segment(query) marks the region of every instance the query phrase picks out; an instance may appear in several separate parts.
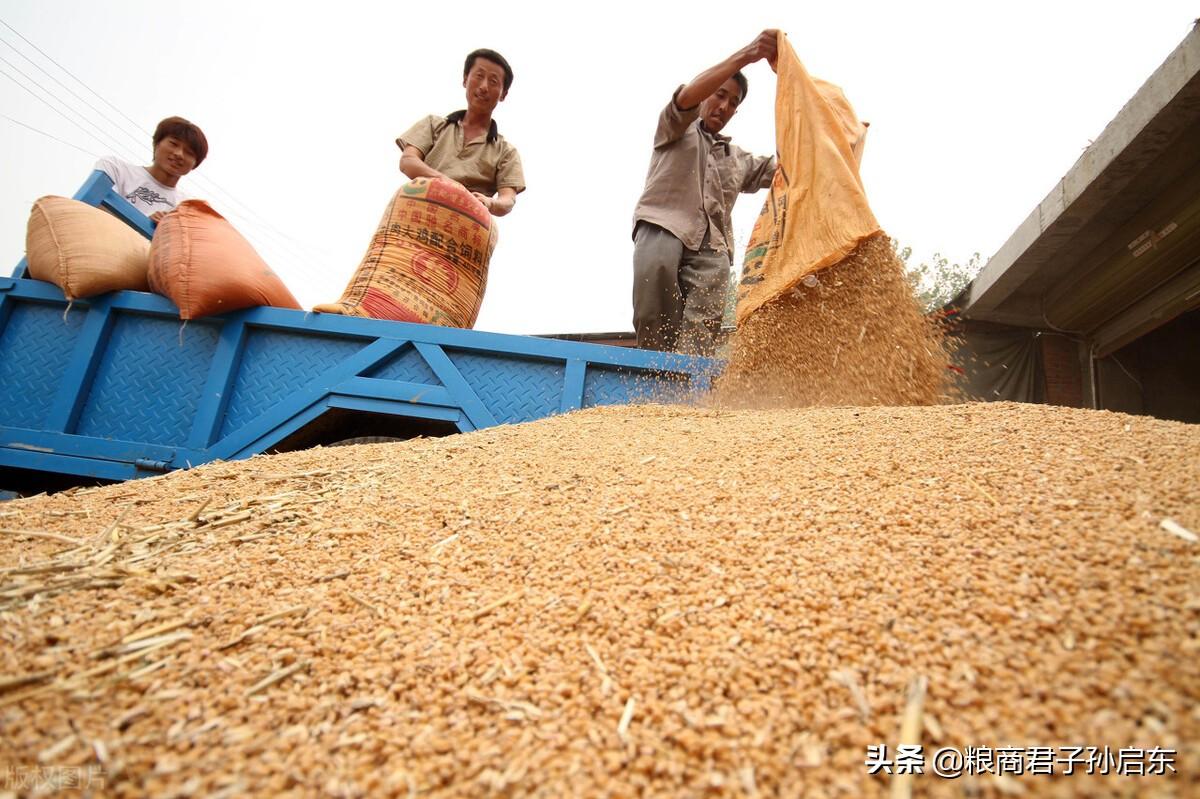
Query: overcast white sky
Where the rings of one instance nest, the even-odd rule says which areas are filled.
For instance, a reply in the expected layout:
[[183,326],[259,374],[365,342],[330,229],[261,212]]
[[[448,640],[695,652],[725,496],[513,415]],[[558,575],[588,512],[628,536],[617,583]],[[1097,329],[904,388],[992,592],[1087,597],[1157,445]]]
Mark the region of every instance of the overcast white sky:
[[[387,200],[402,181],[394,138],[421,116],[463,108],[462,58],[475,47],[497,48],[514,65],[515,84],[495,115],[501,132],[521,151],[529,187],[501,228],[478,328],[513,333],[629,331],[631,275],[630,217],[644,180],[656,116],[675,87],[751,40],[764,27],[782,27],[811,73],[842,86],[861,117],[872,124],[862,168],[869,199],[884,229],[923,257],[939,251],[955,259],[993,254],[1192,27],[1196,3],[1156,0],[1122,4],[1012,0],[1004,4],[951,2],[611,2],[590,4],[341,2],[328,4],[211,0],[200,4],[134,0],[0,0],[0,143],[0,249],[14,266],[22,254],[28,208],[39,195],[75,193],[98,156],[112,153],[148,165],[151,131],[160,118],[177,113],[201,125],[210,140],[210,158],[180,185],[188,195],[208,199],[250,239],[305,306],[337,299],[366,249]],[[774,75],[762,62],[748,68],[749,98],[725,131],[748,151],[773,152]],[[733,217],[743,243],[763,200],[761,194],[742,198]]]

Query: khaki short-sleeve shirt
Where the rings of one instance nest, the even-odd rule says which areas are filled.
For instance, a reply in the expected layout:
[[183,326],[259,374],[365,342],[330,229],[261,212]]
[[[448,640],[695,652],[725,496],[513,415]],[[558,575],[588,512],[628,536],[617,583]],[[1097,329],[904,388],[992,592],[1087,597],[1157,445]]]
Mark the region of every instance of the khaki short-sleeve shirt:
[[396,140],[398,147],[412,146],[420,150],[426,164],[471,189],[492,197],[500,188],[512,188],[519,194],[526,188],[522,165],[518,150],[497,133],[494,120],[489,134],[469,142],[465,142],[462,121],[449,122],[445,117],[430,115],[419,121]]
[[755,156],[732,144],[729,137],[706,132],[699,121],[699,106],[684,110],[676,102],[681,85],[660,115],[654,139],[654,147],[643,193],[635,209],[634,222],[646,221],[666,229],[691,250],[699,250],[707,237],[709,247],[720,252],[730,252],[733,244],[731,213],[739,192],[751,193],[770,186],[776,166],[775,156]]

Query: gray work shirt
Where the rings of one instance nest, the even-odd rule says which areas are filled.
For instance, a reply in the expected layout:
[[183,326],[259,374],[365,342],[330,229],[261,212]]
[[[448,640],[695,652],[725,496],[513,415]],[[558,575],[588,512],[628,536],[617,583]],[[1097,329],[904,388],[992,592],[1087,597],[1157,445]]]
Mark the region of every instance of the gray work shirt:
[[700,250],[707,234],[709,248],[723,252],[731,252],[733,243],[731,214],[738,192],[751,193],[770,186],[776,166],[776,157],[754,156],[732,144],[730,137],[706,132],[699,120],[699,106],[689,109],[680,108],[676,101],[681,85],[660,115],[654,141],[654,147],[644,189],[634,213],[634,229],[639,221],[645,221],[662,227],[678,238],[688,250]]

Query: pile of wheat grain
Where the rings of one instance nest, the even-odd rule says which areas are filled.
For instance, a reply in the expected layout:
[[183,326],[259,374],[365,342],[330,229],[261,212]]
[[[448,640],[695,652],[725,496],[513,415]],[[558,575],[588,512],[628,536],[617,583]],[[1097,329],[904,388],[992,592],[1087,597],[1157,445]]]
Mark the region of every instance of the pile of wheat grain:
[[881,234],[868,239],[843,261],[808,278],[791,292],[761,307],[742,323],[732,338],[729,362],[714,394],[716,401],[728,407],[785,407],[854,405],[932,405],[948,395],[949,359],[947,344],[939,327],[921,312],[890,240]]
[[918,732],[927,748],[1079,745],[1174,748],[1176,775],[916,779],[918,796],[1187,796],[1200,791],[1200,545],[1186,535],[1200,526],[1200,428],[1109,413],[1032,406],[967,404],[935,407],[737,411],[636,407],[602,409],[443,439],[298,452],[0,505],[0,777],[43,767],[102,769],[104,795],[547,796],[883,796],[891,778],[866,774],[867,745],[897,743],[909,684],[928,682]]

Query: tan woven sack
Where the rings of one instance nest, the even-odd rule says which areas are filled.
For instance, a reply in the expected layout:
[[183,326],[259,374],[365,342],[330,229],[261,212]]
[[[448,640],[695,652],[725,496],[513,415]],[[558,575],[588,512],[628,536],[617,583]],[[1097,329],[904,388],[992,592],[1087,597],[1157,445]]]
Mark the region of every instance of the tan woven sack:
[[150,241],[108,212],[79,201],[58,196],[45,196],[34,203],[27,226],[26,247],[30,277],[58,285],[69,301],[118,290],[148,290],[147,276]]
[[445,179],[418,178],[400,188],[388,206],[367,252],[339,301],[315,306],[314,311],[464,328],[470,328],[477,318],[486,286],[488,264],[497,240],[497,229],[488,211],[461,184]]

